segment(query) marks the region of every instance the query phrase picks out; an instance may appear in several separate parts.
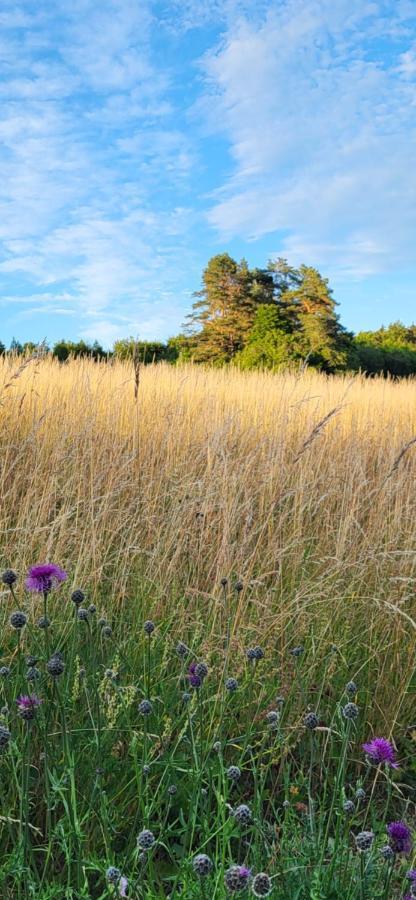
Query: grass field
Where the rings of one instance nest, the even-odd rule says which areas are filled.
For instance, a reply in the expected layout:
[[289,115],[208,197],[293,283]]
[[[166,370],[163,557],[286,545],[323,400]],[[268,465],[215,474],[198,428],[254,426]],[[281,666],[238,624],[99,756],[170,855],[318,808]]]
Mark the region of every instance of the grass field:
[[[80,360],[61,365],[52,359],[21,361],[0,359],[0,519],[2,567],[18,572],[19,605],[30,619],[18,641],[7,621],[15,606],[6,585],[2,596],[2,664],[15,669],[17,679],[5,679],[2,689],[13,746],[2,758],[2,871],[4,897],[68,898],[122,896],[119,882],[105,883],[104,872],[121,857],[130,881],[130,897],[224,897],[223,873],[233,861],[271,870],[275,898],[400,898],[408,862],[399,853],[387,870],[356,860],[337,807],[348,797],[345,779],[360,785],[365,773],[360,744],[376,733],[393,740],[401,763],[393,781],[384,769],[372,785],[373,811],[356,812],[355,832],[371,821],[378,836],[387,798],[397,818],[413,816],[415,703],[416,581],[416,382],[298,374],[243,373],[190,367],[148,366],[136,377],[130,364],[98,364]],[[37,691],[44,700],[36,732],[17,719],[13,704],[24,683],[24,655],[35,654],[43,660],[56,648],[64,652],[66,668],[60,687],[42,671]],[[35,627],[43,602],[23,590],[23,576],[33,563],[55,561],[68,573],[67,583],[47,597],[52,627],[46,631]],[[224,819],[228,797],[224,777],[226,763],[241,766],[240,799],[252,803],[256,822],[265,821],[250,838],[239,839]],[[173,650],[180,639],[190,648],[192,659],[207,660],[210,676],[184,711],[177,698],[186,687],[186,672]],[[144,874],[130,836],[132,827],[149,826],[150,812],[157,821],[158,848]],[[346,681],[358,682],[359,721],[344,725],[338,715]],[[220,861],[217,874],[197,882],[188,857],[199,850]],[[69,595],[81,587],[97,610],[86,623],[76,619]],[[287,698],[276,733],[264,728],[264,716],[275,707],[277,693]],[[136,693],[157,700],[147,728],[136,713]],[[318,711],[320,724],[311,742],[302,722],[308,709]],[[241,686],[232,704],[222,687],[231,674]],[[246,649],[259,644],[265,654],[262,662],[247,663]],[[97,622],[101,616],[110,624],[113,634],[104,641]],[[154,781],[143,787],[142,766],[154,765]],[[42,746],[49,744],[52,763],[42,771]],[[91,670],[89,693],[79,676],[79,667]],[[151,639],[142,631],[145,619],[157,624]],[[292,794],[306,811],[283,807]],[[103,768],[107,779],[104,793],[95,773]],[[299,659],[289,651],[298,645],[306,648]],[[342,846],[342,855],[339,869],[333,853]],[[212,745],[219,740],[223,748],[212,755]],[[74,854],[82,860],[74,875]]]

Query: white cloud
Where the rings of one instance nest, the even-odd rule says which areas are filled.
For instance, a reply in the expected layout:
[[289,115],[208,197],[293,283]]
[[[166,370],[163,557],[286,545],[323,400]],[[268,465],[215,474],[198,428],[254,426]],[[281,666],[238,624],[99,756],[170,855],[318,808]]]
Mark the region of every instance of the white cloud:
[[[277,231],[276,251],[361,275],[371,274],[411,260],[414,253],[413,237],[416,227],[416,180],[409,132],[415,129],[414,112],[408,107],[413,93],[397,72],[397,50],[390,67],[376,53],[387,13],[405,33],[405,8],[396,10],[393,2],[367,3],[357,0],[289,0],[259,24],[242,21],[228,32],[217,51],[208,53],[202,62],[209,85],[202,109],[211,117],[211,130],[223,130],[229,141],[234,170],[216,194],[208,219],[221,236],[254,240]],[[412,60],[406,54],[400,58],[409,75]]]

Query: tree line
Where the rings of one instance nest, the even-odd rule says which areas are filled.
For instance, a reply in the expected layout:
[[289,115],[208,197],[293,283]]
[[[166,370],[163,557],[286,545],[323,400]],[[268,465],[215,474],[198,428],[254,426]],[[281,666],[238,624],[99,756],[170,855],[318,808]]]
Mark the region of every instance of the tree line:
[[[195,293],[192,308],[181,334],[165,341],[141,341],[131,338],[116,341],[111,351],[107,351],[96,341],[92,344],[62,340],[49,347],[42,345],[63,363],[70,357],[87,356],[97,360],[114,357],[121,359],[136,358],[144,364],[163,361],[174,363],[185,361],[221,366],[226,364],[245,369],[263,368],[277,371],[284,368],[307,366],[329,373],[348,371],[362,371],[368,374],[403,376],[416,373],[416,325],[405,326],[400,321],[374,331],[362,332],[355,335],[341,324],[334,298],[327,279],[315,268],[304,265],[294,268],[283,258],[269,262],[266,268],[250,268],[244,259],[237,263],[227,252],[211,258],[203,272],[201,290]],[[8,352],[0,341],[0,353],[29,354],[36,352],[36,345],[31,342],[21,344],[13,339]]]

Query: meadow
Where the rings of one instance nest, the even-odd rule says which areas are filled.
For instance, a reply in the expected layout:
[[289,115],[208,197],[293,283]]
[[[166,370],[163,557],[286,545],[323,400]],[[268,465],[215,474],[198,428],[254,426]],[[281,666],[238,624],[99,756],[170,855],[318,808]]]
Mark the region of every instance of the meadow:
[[[412,855],[415,808],[416,490],[416,382],[298,372],[277,374],[161,364],[136,369],[126,362],[0,358],[0,566],[7,573],[1,586],[0,731],[0,894],[2,898],[132,898],[260,896],[298,900],[388,900],[416,894]],[[65,574],[31,587],[24,584],[31,565],[56,563]],[[384,752],[366,747],[376,736],[384,738]],[[9,620],[18,611],[24,620]]]

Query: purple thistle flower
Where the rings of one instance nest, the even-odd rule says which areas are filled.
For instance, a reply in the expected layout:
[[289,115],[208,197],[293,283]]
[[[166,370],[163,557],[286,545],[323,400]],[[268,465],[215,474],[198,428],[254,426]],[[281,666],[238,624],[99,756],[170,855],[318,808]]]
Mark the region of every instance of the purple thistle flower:
[[398,768],[398,765],[395,760],[395,751],[393,745],[387,739],[377,737],[362,745],[362,748],[371,762],[376,764],[383,763],[393,768]]
[[21,695],[16,701],[19,715],[25,720],[29,721],[35,718],[37,709],[43,701],[35,695]]
[[416,885],[416,869],[411,869],[407,871],[406,876],[407,878],[411,883]]
[[196,669],[198,664],[196,662],[192,662],[188,669],[188,673],[187,678],[192,688],[199,688],[202,683],[202,678],[196,673]]
[[412,838],[410,829],[403,821],[395,821],[387,825],[387,830],[392,848],[397,855],[402,853],[406,855],[410,853],[412,849]]
[[54,564],[42,564],[34,566],[29,569],[28,575],[25,581],[25,586],[29,591],[41,593],[47,593],[60,583],[67,579],[67,573],[58,566]]

